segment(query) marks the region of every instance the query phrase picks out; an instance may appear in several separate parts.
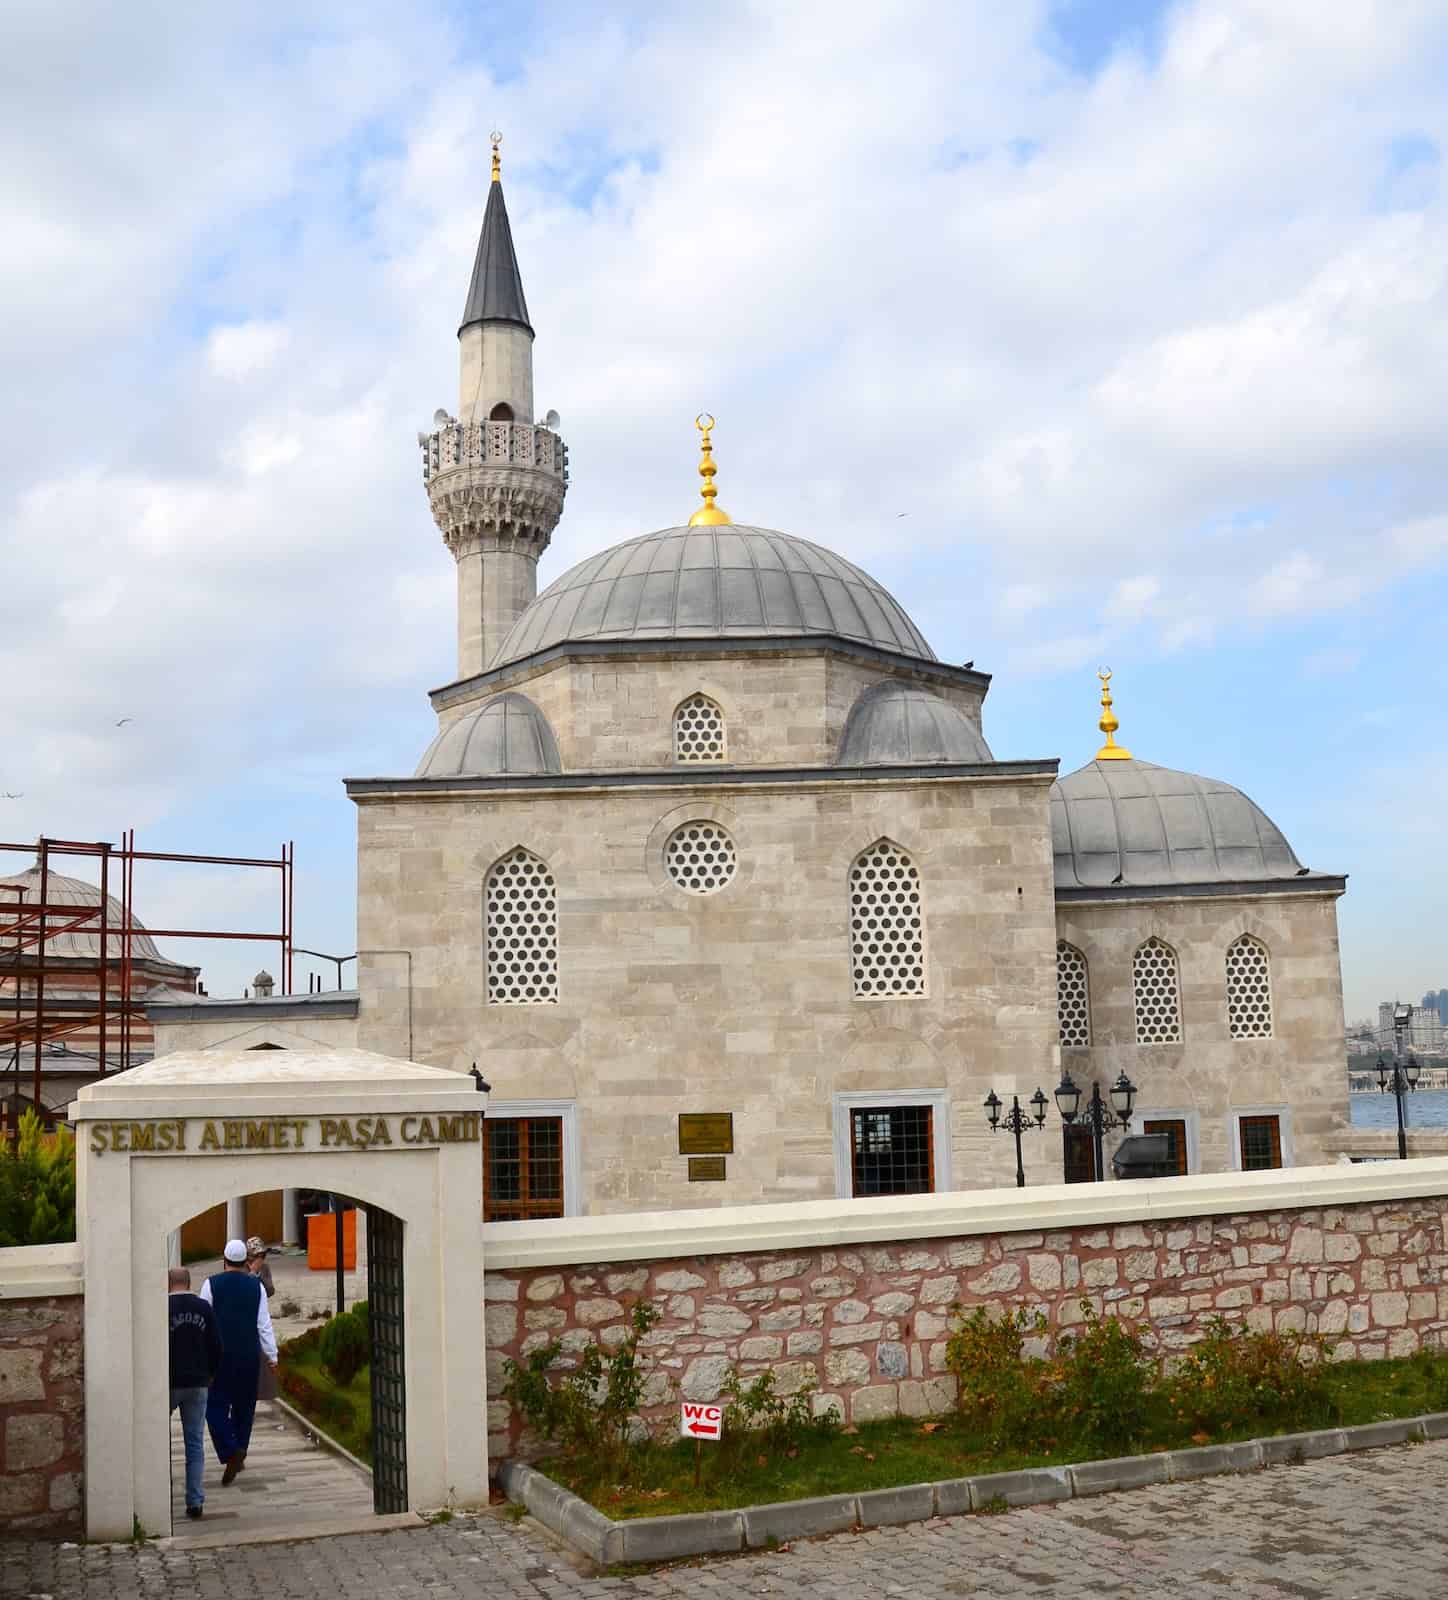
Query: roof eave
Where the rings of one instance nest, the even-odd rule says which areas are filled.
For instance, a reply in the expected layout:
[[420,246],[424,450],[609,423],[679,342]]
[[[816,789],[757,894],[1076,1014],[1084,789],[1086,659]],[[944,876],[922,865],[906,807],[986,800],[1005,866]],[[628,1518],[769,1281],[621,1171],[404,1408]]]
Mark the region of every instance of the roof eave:
[[1104,886],[1057,885],[1054,896],[1059,903],[1080,904],[1092,902],[1157,901],[1178,899],[1237,898],[1266,895],[1275,896],[1293,895],[1340,896],[1347,890],[1347,875],[1309,873],[1284,879],[1233,880],[1218,882],[1108,885]]

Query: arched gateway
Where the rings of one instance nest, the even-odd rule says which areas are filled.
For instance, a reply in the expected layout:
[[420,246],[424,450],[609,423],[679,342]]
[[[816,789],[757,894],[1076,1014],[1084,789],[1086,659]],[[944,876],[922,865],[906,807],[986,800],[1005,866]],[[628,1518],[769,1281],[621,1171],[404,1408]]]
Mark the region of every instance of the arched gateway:
[[358,1050],[181,1052],[83,1088],[69,1112],[77,1132],[79,1233],[85,1259],[86,1529],[92,1539],[130,1538],[136,1521],[150,1534],[170,1527],[170,1487],[166,1295],[167,1237],[183,1220],[237,1195],[302,1186],[345,1194],[378,1213],[392,1262],[401,1236],[406,1503],[413,1509],[487,1503],[487,1472],[482,1318],[481,1125],[486,1099],[456,1073]]

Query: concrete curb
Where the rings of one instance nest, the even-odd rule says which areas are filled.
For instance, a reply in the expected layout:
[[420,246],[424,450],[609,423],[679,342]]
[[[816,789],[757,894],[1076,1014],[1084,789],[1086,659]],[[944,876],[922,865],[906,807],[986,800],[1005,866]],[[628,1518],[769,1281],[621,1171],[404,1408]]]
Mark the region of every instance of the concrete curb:
[[998,1508],[1036,1505],[1157,1483],[1190,1481],[1212,1475],[1247,1472],[1369,1448],[1448,1438],[1448,1412],[1344,1428],[1275,1436],[1237,1443],[984,1475],[730,1510],[614,1521],[527,1464],[510,1458],[500,1469],[499,1482],[509,1500],[522,1505],[545,1526],[600,1565],[675,1560],[697,1555],[735,1552],[804,1537],[920,1521]]
[[316,1441],[318,1447],[343,1459],[371,1482],[373,1475],[371,1467],[349,1451],[325,1431],[319,1423],[308,1417],[278,1395],[271,1402]]

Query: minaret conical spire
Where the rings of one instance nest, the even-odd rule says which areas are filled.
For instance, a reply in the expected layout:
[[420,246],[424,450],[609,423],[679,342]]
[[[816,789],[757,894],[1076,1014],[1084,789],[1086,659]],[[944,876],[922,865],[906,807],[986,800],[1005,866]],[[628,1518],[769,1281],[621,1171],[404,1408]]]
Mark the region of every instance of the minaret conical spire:
[[465,308],[459,331],[471,325],[492,322],[514,323],[532,332],[501,183],[499,147],[502,135],[493,133],[493,166],[488,197]]

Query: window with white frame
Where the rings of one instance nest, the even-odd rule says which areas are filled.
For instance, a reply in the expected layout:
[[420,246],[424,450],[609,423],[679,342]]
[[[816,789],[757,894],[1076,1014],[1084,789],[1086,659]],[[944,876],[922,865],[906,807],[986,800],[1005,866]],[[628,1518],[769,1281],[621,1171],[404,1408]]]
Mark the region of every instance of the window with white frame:
[[576,1102],[569,1100],[493,1100],[489,1103],[483,1127],[483,1217],[486,1222],[573,1216],[579,1214],[580,1175]]
[[919,874],[908,853],[890,841],[883,838],[858,855],[850,871],[850,927],[853,986],[855,998],[868,999],[924,995],[925,987],[923,907]]
[[1251,935],[1243,934],[1228,947],[1226,954],[1226,986],[1229,1032],[1233,1039],[1270,1038],[1273,1032],[1269,955],[1265,945]]
[[713,699],[702,693],[695,693],[684,700],[675,710],[673,727],[674,759],[680,763],[721,762],[726,760],[726,730],[722,709]]
[[556,881],[544,862],[520,846],[495,863],[487,876],[485,894],[486,966],[486,995],[488,1004],[557,1004],[559,941]]
[[1058,1012],[1059,1043],[1066,1047],[1085,1047],[1091,1044],[1088,966],[1084,955],[1076,946],[1059,939],[1056,946],[1057,962]]
[[834,1142],[837,1192],[842,1196],[864,1197],[891,1194],[940,1192],[951,1188],[949,1108],[945,1090],[844,1091],[833,1095]]
[[1136,1042],[1140,1045],[1179,1043],[1182,1037],[1179,972],[1176,952],[1162,940],[1153,936],[1136,949],[1133,961]]

